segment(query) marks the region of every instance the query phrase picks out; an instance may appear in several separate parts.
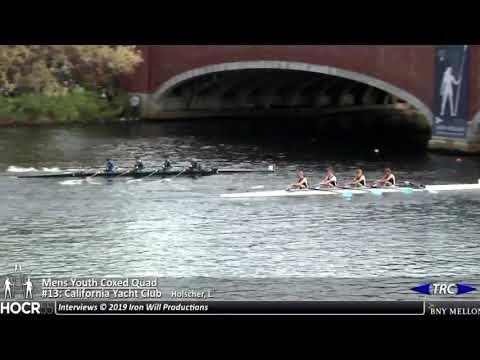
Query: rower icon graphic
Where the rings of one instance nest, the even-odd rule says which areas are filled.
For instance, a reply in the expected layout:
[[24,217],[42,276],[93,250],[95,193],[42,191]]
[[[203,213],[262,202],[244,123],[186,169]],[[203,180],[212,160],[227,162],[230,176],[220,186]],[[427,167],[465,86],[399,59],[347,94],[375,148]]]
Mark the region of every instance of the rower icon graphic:
[[[25,277],[22,271],[21,265],[15,264],[14,273],[8,274],[5,278],[3,283],[4,287],[3,291],[4,299],[13,299],[18,297],[17,293],[18,294],[22,293],[25,299],[33,299],[33,283],[30,276]],[[19,289],[21,291],[15,291]]]
[[11,282],[9,277],[7,276],[4,282],[4,297],[5,299],[10,298],[12,298],[12,293],[11,289],[14,284],[14,283]]
[[22,285],[26,286],[25,295],[25,299],[29,299],[28,298],[32,299],[33,297],[32,293],[33,285],[30,279],[30,277],[28,277],[26,282]]

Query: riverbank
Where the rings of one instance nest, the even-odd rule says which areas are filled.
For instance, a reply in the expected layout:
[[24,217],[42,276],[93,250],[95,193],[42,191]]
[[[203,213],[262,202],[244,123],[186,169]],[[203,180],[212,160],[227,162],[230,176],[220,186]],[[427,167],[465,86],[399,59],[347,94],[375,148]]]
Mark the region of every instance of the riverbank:
[[27,126],[84,123],[92,123],[119,118],[125,110],[126,99],[125,95],[121,94],[111,99],[103,98],[96,93],[89,91],[83,91],[81,92],[73,92],[58,96],[52,96],[40,94],[26,94],[10,97],[0,97],[0,126],[4,127],[13,126]]

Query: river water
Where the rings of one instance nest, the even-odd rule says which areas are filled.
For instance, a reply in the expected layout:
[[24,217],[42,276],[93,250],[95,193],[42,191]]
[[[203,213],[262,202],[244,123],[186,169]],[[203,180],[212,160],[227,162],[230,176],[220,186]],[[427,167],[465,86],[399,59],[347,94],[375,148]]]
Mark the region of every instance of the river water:
[[[311,138],[304,141],[282,138],[215,135],[194,135],[188,124],[139,124],[108,125],[67,128],[5,128],[0,131],[0,274],[11,273],[13,265],[19,263],[34,277],[53,276],[156,276],[173,286],[180,280],[183,286],[216,288],[217,299],[419,299],[409,288],[434,279],[467,282],[478,286],[480,263],[480,192],[465,192],[430,194],[392,194],[381,196],[287,198],[253,199],[220,199],[220,193],[281,189],[295,178],[295,169],[302,167],[312,183],[317,181],[327,165],[333,165],[340,179],[350,178],[356,167],[363,166],[369,179],[377,178],[386,164],[394,169],[398,179],[426,183],[473,183],[480,179],[480,157],[466,157],[457,162],[457,157],[420,152],[396,154],[394,150],[381,148],[377,155],[373,150],[374,145],[334,144]],[[135,155],[142,156],[146,165],[159,165],[167,153],[174,165],[183,166],[187,159],[197,158],[204,166],[252,168],[262,169],[275,162],[278,168],[277,174],[216,175],[195,179],[178,177],[168,182],[153,178],[132,182],[125,178],[111,180],[95,178],[90,182],[67,179],[16,179],[14,171],[86,168],[102,166],[107,156],[115,159],[118,165],[130,165]]]

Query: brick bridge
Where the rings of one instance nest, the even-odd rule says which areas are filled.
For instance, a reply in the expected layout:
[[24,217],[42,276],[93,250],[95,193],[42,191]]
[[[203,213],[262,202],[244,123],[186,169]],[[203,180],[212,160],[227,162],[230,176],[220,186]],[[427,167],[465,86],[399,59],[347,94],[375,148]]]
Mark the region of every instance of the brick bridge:
[[[430,45],[415,46],[303,45],[288,46],[284,45],[227,46],[215,45],[157,45],[153,46],[139,46],[144,56],[144,61],[134,74],[122,80],[122,84],[130,93],[142,96],[142,110],[144,117],[157,119],[226,116],[232,117],[237,116],[295,114],[322,114],[384,109],[413,113],[430,128],[434,122],[436,46]],[[471,152],[480,151],[480,138],[478,127],[480,120],[480,46],[470,46],[470,62],[464,71],[469,79],[466,116],[467,124],[466,136],[460,139],[447,136],[432,136],[429,144],[431,148],[450,149]]]

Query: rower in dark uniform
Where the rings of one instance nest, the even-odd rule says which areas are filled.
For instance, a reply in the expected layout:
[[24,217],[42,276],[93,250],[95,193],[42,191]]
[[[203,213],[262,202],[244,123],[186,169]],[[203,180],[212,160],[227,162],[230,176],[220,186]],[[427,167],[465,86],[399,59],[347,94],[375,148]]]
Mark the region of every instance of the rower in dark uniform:
[[106,161],[106,167],[105,171],[108,173],[113,173],[115,170],[115,165],[113,161],[109,158],[107,158]]
[[168,158],[167,156],[164,161],[162,166],[164,171],[170,169],[172,167],[171,163]]
[[375,185],[384,186],[394,186],[396,185],[396,181],[395,177],[390,168],[385,168],[384,172],[384,176],[379,180],[378,179],[375,183]]
[[189,162],[191,163],[190,164],[188,169],[191,171],[201,171],[202,169],[201,164],[198,162],[193,160]]
[[366,185],[366,179],[364,173],[362,169],[357,169],[355,173],[355,176],[351,184],[354,187],[365,187]]
[[304,172],[301,170],[299,170],[297,174],[297,181],[294,183],[290,184],[289,189],[308,189],[308,179],[304,176]]
[[142,160],[141,160],[139,156],[136,156],[135,158],[134,171],[140,171],[144,169],[144,165]]
[[320,187],[336,187],[337,185],[337,179],[331,167],[328,167],[326,170],[326,174],[324,178],[318,185]]

